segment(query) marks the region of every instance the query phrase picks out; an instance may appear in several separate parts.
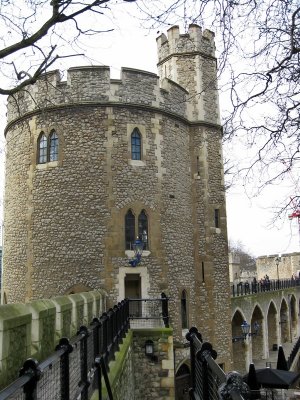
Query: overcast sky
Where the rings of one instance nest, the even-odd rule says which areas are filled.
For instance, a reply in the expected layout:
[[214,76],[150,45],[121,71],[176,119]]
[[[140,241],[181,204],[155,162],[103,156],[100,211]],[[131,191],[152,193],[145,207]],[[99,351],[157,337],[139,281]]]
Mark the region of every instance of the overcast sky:
[[[280,204],[280,200],[293,195],[298,188],[294,188],[290,185],[285,188],[278,186],[269,188],[257,197],[251,197],[255,191],[250,187],[243,187],[241,182],[235,181],[235,185],[227,192],[227,215],[229,239],[235,241],[241,241],[252,254],[257,256],[300,251],[299,243],[298,220],[289,221],[287,216],[273,224],[272,221],[276,204]],[[156,31],[149,33],[138,28],[138,23],[124,16],[115,32],[104,34],[96,42],[89,41],[89,50],[93,64],[111,66],[111,76],[118,79],[121,66],[145,70],[157,73],[156,64],[157,60],[156,49],[156,39],[158,35]],[[66,69],[71,66],[80,65],[87,62],[80,62],[77,58],[64,60],[59,66],[60,69]],[[4,151],[0,151],[0,187],[1,193],[4,186]],[[5,113],[4,100],[2,99],[0,106],[0,131],[4,130]],[[239,145],[231,145],[229,153],[234,153],[236,158],[241,155]],[[4,145],[3,132],[0,139],[0,145],[3,150]]]

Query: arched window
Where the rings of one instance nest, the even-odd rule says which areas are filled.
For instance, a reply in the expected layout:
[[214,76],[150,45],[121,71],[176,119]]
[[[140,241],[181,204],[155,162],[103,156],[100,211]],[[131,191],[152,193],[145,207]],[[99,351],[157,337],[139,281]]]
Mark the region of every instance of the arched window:
[[144,245],[144,250],[147,249],[148,249],[148,218],[146,213],[145,210],[142,210],[138,217],[138,235],[139,239],[143,241]]
[[134,243],[135,239],[135,217],[131,209],[129,209],[125,216],[125,246],[126,250],[131,250],[132,248],[132,244]]
[[188,321],[187,304],[187,295],[185,290],[183,290],[181,294],[181,317],[182,329],[187,329],[188,327]]
[[58,146],[59,142],[58,141],[58,137],[55,131],[52,131],[49,138],[50,148],[49,161],[57,161],[58,159]]
[[141,160],[141,135],[138,129],[139,128],[135,128],[132,133],[131,136],[131,156],[132,160]]
[[42,132],[38,140],[38,163],[46,163],[47,161],[47,139],[46,135]]

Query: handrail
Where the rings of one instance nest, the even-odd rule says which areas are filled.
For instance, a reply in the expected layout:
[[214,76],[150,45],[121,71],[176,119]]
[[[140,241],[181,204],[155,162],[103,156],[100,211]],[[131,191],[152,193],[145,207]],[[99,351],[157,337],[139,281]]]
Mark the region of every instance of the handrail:
[[[53,384],[59,397],[64,400],[68,400],[79,397],[83,400],[88,400],[91,383],[98,392],[99,400],[102,399],[101,377],[103,376],[109,398],[109,400],[114,400],[108,377],[109,363],[114,357],[134,318],[129,316],[130,304],[146,302],[153,306],[140,311],[147,311],[149,319],[159,318],[166,327],[169,322],[168,309],[168,298],[162,294],[162,298],[152,299],[126,299],[116,305],[105,312],[98,318],[94,318],[89,326],[80,326],[76,336],[70,340],[64,337],[60,339],[53,353],[40,363],[34,359],[27,359],[20,371],[21,376],[0,392],[0,400],[5,400],[19,391],[25,394],[26,400],[33,400],[37,398],[47,400],[51,394],[44,387],[48,386],[49,372],[55,369],[54,380],[48,390],[53,390]],[[144,320],[147,315],[142,315]],[[39,389],[41,385],[43,389]]]
[[186,337],[190,344],[191,366],[191,384],[190,393],[191,399],[198,400],[202,399],[209,400],[223,399],[240,400],[245,400],[250,393],[248,385],[243,382],[241,375],[236,372],[231,372],[226,375],[216,362],[217,354],[210,343],[206,342],[203,343],[202,336],[195,327],[192,327],[187,334]]
[[300,347],[300,336],[295,344],[288,358],[287,363],[289,370],[292,365],[295,358],[299,351]]
[[[88,400],[88,389],[90,385],[89,378],[95,376],[95,383],[99,393],[99,399],[102,399],[100,375],[102,370],[108,393],[111,393],[107,372],[109,360],[113,358],[123,337],[124,337],[129,327],[128,300],[123,301],[103,315],[98,319],[94,318],[89,327],[81,326],[78,331],[76,336],[70,340],[67,338],[61,338],[54,352],[46,359],[39,364],[37,360],[31,359],[27,359],[24,363],[20,371],[21,376],[0,392],[0,400],[6,400],[15,393],[21,390],[24,392],[26,400],[33,400],[37,397],[44,400],[49,399],[49,393],[44,389],[40,393],[38,382],[44,380],[47,385],[47,372],[54,368],[58,368],[58,379],[55,383],[60,393],[60,398],[66,400],[70,400],[71,383],[79,393],[82,400]],[[74,383],[75,378],[71,375],[70,370],[72,368],[70,355],[74,352],[79,352],[78,356],[74,357],[75,363],[79,356],[79,375]],[[98,364],[96,360],[100,360]],[[112,400],[112,396],[108,398]],[[75,369],[78,369],[78,364]]]
[[252,281],[251,283],[247,282],[241,282],[231,285],[231,290],[232,294],[231,297],[235,297],[260,293],[264,293],[264,292],[281,290],[300,286],[300,279],[295,279],[269,280],[259,281]]

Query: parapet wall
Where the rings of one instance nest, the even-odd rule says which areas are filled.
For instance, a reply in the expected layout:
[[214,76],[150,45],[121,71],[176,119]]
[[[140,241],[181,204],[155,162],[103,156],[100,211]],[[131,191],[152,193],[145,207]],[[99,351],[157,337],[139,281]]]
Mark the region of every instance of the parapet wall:
[[189,53],[198,52],[206,55],[210,57],[215,57],[215,50],[214,33],[208,30],[202,31],[201,27],[195,24],[190,24],[187,34],[180,34],[179,26],[174,26],[169,29],[167,33],[167,38],[165,34],[161,34],[157,39],[158,57],[159,63],[170,55],[178,53]]
[[103,291],[93,291],[57,297],[47,300],[40,300],[25,304],[9,304],[0,306],[0,389],[18,377],[18,373],[22,365],[27,358],[32,357],[40,361],[44,359],[54,351],[56,345],[61,337],[66,337],[70,338],[75,335],[81,325],[89,326],[94,316],[100,316],[106,309],[106,293]]
[[8,105],[8,123],[32,111],[41,111],[52,107],[63,106],[111,103],[129,105],[154,107],[186,117],[186,108],[185,99],[187,91],[176,83],[164,78],[160,85],[158,75],[149,72],[127,68],[122,68],[120,80],[110,79],[110,68],[105,66],[98,66],[96,67],[80,67],[70,68],[67,72],[67,81],[62,81],[58,70],[46,74],[39,78],[35,84],[27,87],[26,89],[9,98]]

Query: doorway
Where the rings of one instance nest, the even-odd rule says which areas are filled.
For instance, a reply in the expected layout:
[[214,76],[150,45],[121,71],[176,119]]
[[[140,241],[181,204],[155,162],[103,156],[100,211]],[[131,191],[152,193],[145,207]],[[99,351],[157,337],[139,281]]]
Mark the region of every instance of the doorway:
[[135,299],[137,298],[141,298],[141,278],[140,274],[126,274],[125,277],[125,298]]
[[182,364],[176,374],[175,379],[176,397],[175,395],[176,400],[188,400],[190,399],[189,390],[191,386],[191,380],[190,369],[186,364]]
[[[128,299],[139,299],[141,298],[141,276],[138,274],[126,274],[125,277],[124,281],[125,291],[125,298]],[[138,318],[142,316],[141,302],[140,300],[136,300],[135,302],[134,300],[129,302],[129,315],[134,318]]]

